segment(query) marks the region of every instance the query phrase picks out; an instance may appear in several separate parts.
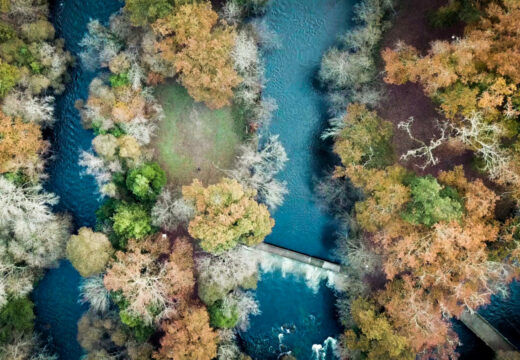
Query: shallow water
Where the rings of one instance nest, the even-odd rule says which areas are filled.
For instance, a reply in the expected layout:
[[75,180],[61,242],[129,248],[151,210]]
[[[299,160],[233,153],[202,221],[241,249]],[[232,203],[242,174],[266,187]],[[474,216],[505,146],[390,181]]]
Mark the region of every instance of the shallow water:
[[[279,35],[282,47],[266,55],[266,76],[268,80],[265,95],[276,99],[279,107],[270,126],[270,133],[279,134],[290,158],[286,169],[279,177],[287,182],[290,192],[284,204],[275,214],[276,225],[267,242],[328,259],[338,225],[316,202],[313,186],[315,179],[331,164],[330,155],[318,136],[326,125],[326,109],[323,97],[312,84],[322,55],[336,41],[336,36],[348,29],[354,0],[274,0],[265,17],[266,21]],[[258,286],[257,295],[263,314],[252,318],[250,330],[241,336],[245,348],[256,359],[274,359],[282,352],[290,351],[301,360],[331,358],[330,350],[333,342],[328,337],[335,336],[341,331],[335,319],[333,292],[322,283],[315,291],[308,287],[301,276],[288,275],[284,277],[280,271],[262,273]],[[82,170],[77,164],[79,151],[91,149],[92,133],[83,129],[74,102],[87,97],[89,84],[95,74],[84,72],[79,66],[71,70],[72,81],[63,96],[58,98],[56,113],[58,121],[51,139],[55,158],[48,170],[51,177],[46,187],[62,197],[57,210],[71,212],[77,226],[93,226],[100,199],[95,182],[91,176],[81,176]],[[55,348],[62,360],[78,360],[83,353],[76,339],[76,322],[87,308],[77,303],[80,276],[67,261],[63,261],[59,268],[50,270],[33,293],[38,314],[37,327],[46,334],[52,336]],[[67,49],[77,56],[80,49],[78,44],[85,32],[88,20],[96,18],[103,22],[123,4],[116,0],[62,0],[52,5],[53,20],[59,36],[65,38]],[[500,326],[504,319],[511,321],[511,311],[519,315],[518,306],[496,302],[483,312]],[[464,335],[465,328],[457,324],[466,345],[463,349],[469,359],[489,358],[489,354],[471,334]]]

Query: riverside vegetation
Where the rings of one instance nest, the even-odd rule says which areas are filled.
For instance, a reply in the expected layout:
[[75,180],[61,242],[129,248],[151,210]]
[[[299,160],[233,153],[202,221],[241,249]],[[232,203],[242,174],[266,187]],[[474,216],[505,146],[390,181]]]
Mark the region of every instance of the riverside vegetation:
[[[339,245],[339,254],[351,273],[351,281],[338,302],[341,322],[348,328],[341,339],[339,351],[341,358],[398,359],[456,359],[457,337],[450,324],[450,318],[460,316],[463,311],[473,311],[488,303],[493,294],[507,294],[508,283],[519,275],[518,158],[518,71],[513,64],[520,53],[517,39],[520,8],[517,1],[453,1],[429,15],[433,25],[442,26],[461,21],[466,22],[464,35],[451,41],[434,41],[425,56],[409,45],[399,41],[394,48],[380,49],[383,32],[388,29],[395,10],[391,1],[365,0],[356,6],[356,16],[359,26],[345,36],[340,47],[332,49],[324,56],[319,76],[330,91],[332,126],[323,136],[334,138],[334,151],[342,161],[332,174],[332,181],[320,185],[326,195],[346,196],[330,189],[347,178],[361,193],[349,216],[347,207],[337,215],[348,219],[349,234]],[[380,117],[378,106],[384,97],[382,80],[389,84],[419,83],[438,108],[440,121],[433,119],[402,119],[397,125]],[[397,131],[403,131],[418,145],[399,154],[394,149],[392,139]],[[429,139],[415,136],[414,120],[431,129]],[[456,155],[471,150],[473,161],[458,162]],[[384,79],[380,78],[378,66],[380,55],[384,62]],[[341,199],[330,198],[331,202],[342,203]]]
[[32,359],[49,360],[58,358],[49,352],[42,338],[34,330],[34,305],[31,299],[31,291],[43,274],[45,269],[54,266],[65,253],[65,246],[71,230],[70,218],[64,214],[54,214],[51,207],[58,202],[58,197],[43,190],[41,183],[45,178],[44,167],[49,154],[49,144],[43,137],[42,132],[54,125],[54,95],[63,92],[67,68],[72,62],[72,57],[64,48],[63,40],[55,38],[55,31],[48,19],[48,1],[26,1],[12,0],[0,2],[0,202],[1,206],[0,217],[0,359]]
[[[247,329],[249,315],[260,311],[252,291],[256,286],[258,263],[241,244],[251,246],[263,241],[274,225],[268,209],[280,205],[286,192],[285,185],[273,178],[287,159],[283,147],[275,136],[260,140],[255,131],[268,121],[272,103],[261,99],[263,83],[259,44],[265,39],[257,26],[243,22],[245,16],[261,12],[266,1],[230,1],[217,13],[207,1],[128,0],[121,12],[113,15],[107,27],[93,19],[82,42],[81,65],[90,70],[108,69],[90,83],[88,100],[77,102],[84,126],[94,130],[93,151],[81,153],[80,163],[97,181],[100,191],[107,199],[97,212],[96,229],[82,228],[67,242],[66,255],[73,265],[85,278],[81,287],[82,301],[90,303],[90,309],[78,322],[78,341],[87,352],[86,359],[247,359],[235,341],[235,331]],[[218,111],[226,111],[226,121],[247,125],[234,127],[243,143],[222,156],[215,144],[209,150],[216,158],[213,167],[194,168],[202,154],[196,150],[213,141],[214,134],[199,114],[215,120]],[[158,128],[182,129],[190,134],[174,135],[173,142],[157,146]],[[161,164],[175,164],[181,152],[186,158],[179,171],[164,170]],[[194,101],[187,101],[179,87],[183,86]],[[177,106],[187,107],[185,111],[178,111]],[[233,166],[219,169],[220,164]],[[156,98],[156,88],[162,94]]]

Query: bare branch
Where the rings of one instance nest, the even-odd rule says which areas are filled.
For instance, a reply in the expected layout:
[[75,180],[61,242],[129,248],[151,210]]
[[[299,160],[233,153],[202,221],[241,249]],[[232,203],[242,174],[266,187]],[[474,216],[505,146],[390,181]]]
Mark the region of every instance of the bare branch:
[[447,131],[448,127],[448,123],[441,123],[436,119],[436,126],[440,132],[440,136],[436,138],[431,138],[429,144],[415,137],[412,133],[411,127],[414,121],[414,117],[410,117],[407,121],[403,121],[398,124],[398,128],[406,132],[411,139],[420,145],[420,147],[409,150],[405,154],[401,155],[401,159],[406,161],[412,158],[421,158],[425,159],[423,165],[415,165],[423,170],[427,167],[437,165],[439,161],[438,157],[434,156],[433,151],[444,143],[448,138]]

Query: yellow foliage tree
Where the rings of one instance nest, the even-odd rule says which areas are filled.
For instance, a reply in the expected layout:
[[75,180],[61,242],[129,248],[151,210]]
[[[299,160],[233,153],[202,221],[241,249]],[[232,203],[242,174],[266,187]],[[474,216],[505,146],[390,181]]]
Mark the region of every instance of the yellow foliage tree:
[[200,245],[206,251],[213,253],[220,253],[234,247],[239,243],[254,245],[260,243],[270,233],[274,223],[265,205],[259,203],[255,200],[256,190],[244,189],[242,185],[235,180],[225,178],[220,183],[206,187],[196,178],[190,186],[183,186],[182,191],[184,198],[194,204],[196,211],[194,219],[190,222],[188,231],[195,238],[201,241]]
[[406,337],[398,335],[387,317],[379,311],[377,306],[373,303],[362,298],[356,298],[351,305],[351,315],[359,331],[347,330],[344,336],[344,341],[348,349],[360,351],[365,354],[367,359],[374,360],[389,360],[393,359],[398,360],[411,360],[415,359],[415,354],[411,349],[407,341]]
[[88,277],[103,272],[113,253],[112,245],[105,234],[98,232],[93,232],[92,229],[85,227],[79,228],[78,235],[74,235],[70,238],[66,248],[66,253],[67,257],[79,273],[84,277]]

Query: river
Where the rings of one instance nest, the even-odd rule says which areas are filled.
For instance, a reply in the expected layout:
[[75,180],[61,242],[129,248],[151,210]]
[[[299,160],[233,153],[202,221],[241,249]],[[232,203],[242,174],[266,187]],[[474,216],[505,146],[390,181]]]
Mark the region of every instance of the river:
[[[276,225],[267,242],[319,257],[330,258],[335,235],[339,228],[335,220],[322,209],[313,190],[315,180],[332,165],[330,154],[318,137],[326,124],[326,106],[323,96],[313,84],[322,54],[336,41],[338,35],[348,30],[354,0],[273,0],[265,16],[266,23],[279,35],[281,47],[265,55],[267,85],[263,95],[276,99],[278,107],[269,129],[271,133],[279,135],[290,159],[279,179],[287,181],[290,192],[284,204],[274,214]],[[251,328],[240,336],[245,349],[256,359],[275,359],[281,353],[290,350],[299,360],[332,358],[330,352],[333,341],[327,338],[337,336],[341,330],[335,318],[334,294],[323,282],[314,289],[309,288],[302,277],[276,271],[262,272],[256,294],[263,314],[251,318]],[[50,179],[46,188],[58,194],[61,200],[57,210],[69,212],[73,215],[76,227],[93,225],[100,198],[94,179],[89,176],[82,176],[82,170],[77,163],[80,150],[91,149],[92,132],[82,129],[78,112],[74,107],[75,100],[87,98],[89,83],[96,74],[83,72],[78,66],[71,70],[72,79],[63,95],[57,99],[56,115],[58,119],[51,141],[55,159],[48,168]],[[76,339],[76,323],[87,307],[78,303],[78,286],[81,278],[68,261],[62,261],[59,268],[50,270],[34,292],[37,315],[37,327],[52,338],[55,349],[63,360],[78,360],[83,353]],[[81,51],[79,43],[85,32],[88,21],[95,18],[105,23],[111,14],[121,7],[122,3],[116,0],[61,0],[53,3],[51,9],[58,36],[65,38],[67,49],[76,55]],[[484,347],[468,333],[464,338],[467,345],[463,350],[468,354],[475,354]]]

